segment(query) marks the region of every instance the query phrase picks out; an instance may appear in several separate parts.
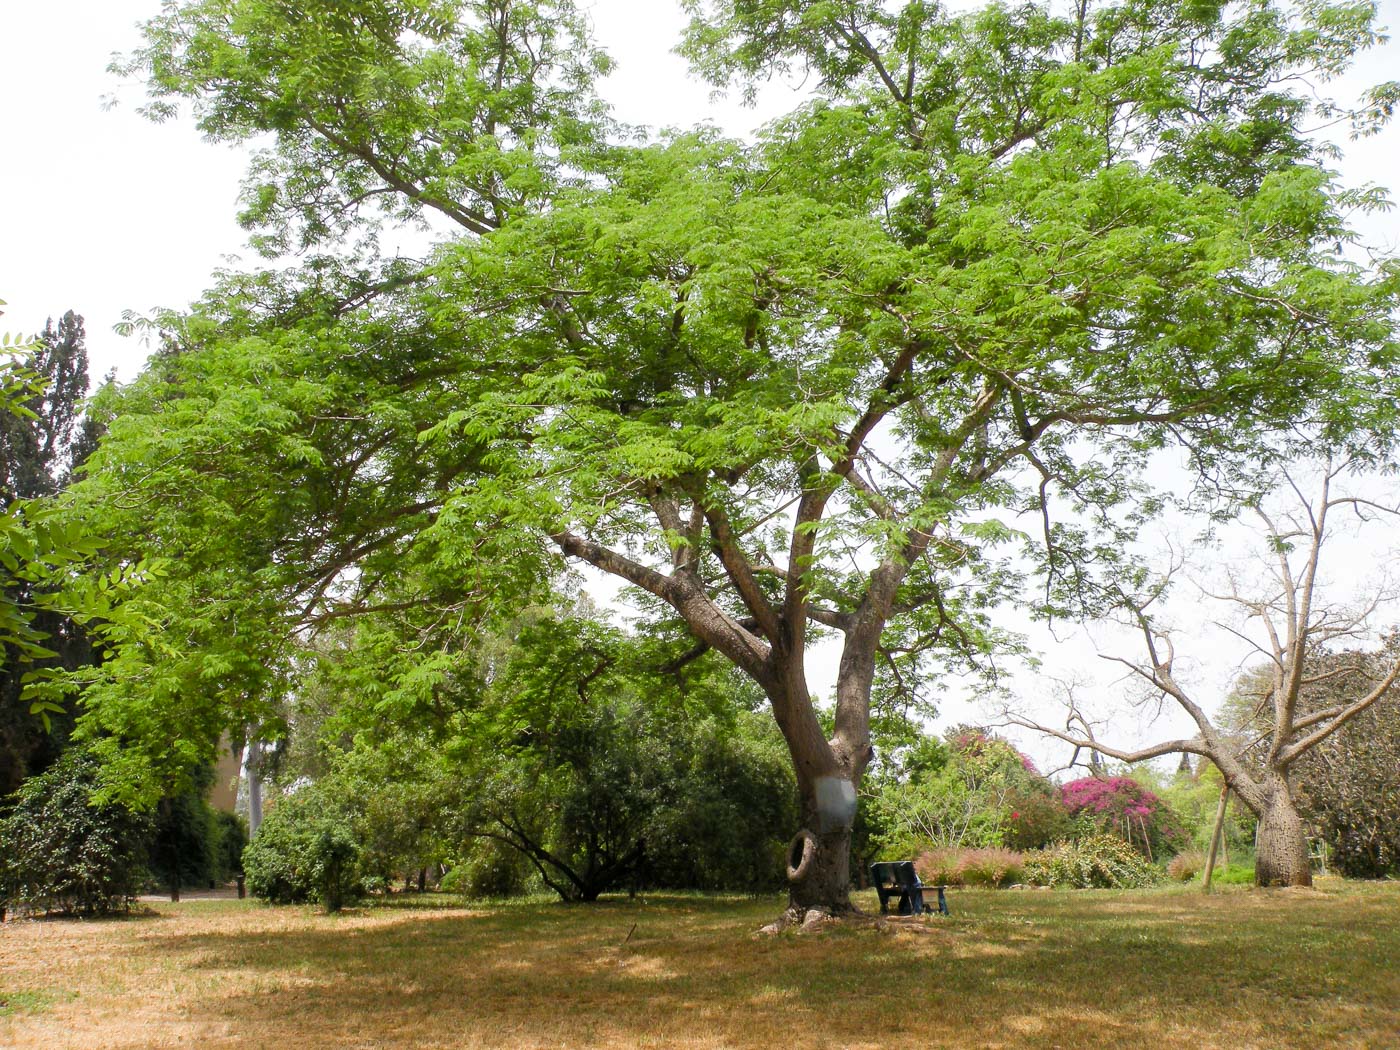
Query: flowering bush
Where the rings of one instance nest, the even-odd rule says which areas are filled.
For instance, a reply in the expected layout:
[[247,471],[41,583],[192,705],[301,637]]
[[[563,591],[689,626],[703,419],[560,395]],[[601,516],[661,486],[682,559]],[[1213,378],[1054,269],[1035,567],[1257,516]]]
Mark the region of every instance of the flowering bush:
[[1089,821],[1098,831],[1119,836],[1149,857],[1174,853],[1185,845],[1187,837],[1179,819],[1167,803],[1130,777],[1123,776],[1104,778],[1091,776],[1067,783],[1061,787],[1061,799],[1071,816]]
[[923,883],[956,886],[980,886],[997,887],[1020,881],[1023,877],[1024,859],[1019,852],[1000,848],[962,849],[951,848],[929,851],[919,856],[915,862],[916,871]]
[[1025,855],[1025,880],[1037,885],[1079,888],[1138,888],[1153,885],[1162,879],[1159,870],[1147,861],[1123,839],[1115,835],[1099,834],[1063,843]]
[[1037,782],[1014,788],[1005,796],[1009,812],[1004,827],[1004,843],[1008,848],[1021,851],[1041,848],[1053,842],[1071,836],[1072,820],[1057,791],[1047,782]]
[[1053,785],[1035,771],[1033,763],[1006,740],[974,727],[960,727],[947,733],[947,747],[936,766],[918,765],[901,772],[898,768],[868,788],[866,817],[877,830],[874,837],[883,854],[908,857],[931,851],[1012,846],[1016,848],[1036,847],[1069,832],[1069,821]]

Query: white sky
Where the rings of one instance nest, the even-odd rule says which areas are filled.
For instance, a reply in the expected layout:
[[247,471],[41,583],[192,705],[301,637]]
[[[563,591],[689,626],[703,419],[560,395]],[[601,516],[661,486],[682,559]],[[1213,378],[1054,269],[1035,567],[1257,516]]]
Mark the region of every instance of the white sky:
[[[85,316],[94,378],[114,366],[125,379],[137,373],[148,349],[111,331],[125,309],[182,308],[208,285],[211,272],[245,253],[245,233],[233,222],[244,156],[239,150],[205,143],[188,121],[155,126],[137,115],[140,86],[121,83],[105,69],[112,55],[131,50],[140,41],[136,25],[158,11],[158,0],[0,0],[0,125],[5,149],[0,164],[0,298],[7,301],[0,331],[31,333],[69,307]],[[690,77],[682,60],[670,52],[685,21],[677,3],[657,0],[581,0],[594,19],[598,40],[620,64],[604,91],[624,121],[655,126],[688,126],[707,120],[740,135],[787,108],[801,84],[775,86],[757,111],[711,100],[709,88]],[[1400,187],[1400,128],[1393,126],[1380,136],[1349,144],[1341,169],[1348,184],[1374,182]],[[1379,80],[1400,78],[1400,41],[1394,40],[1371,52],[1333,92],[1341,96]],[[1400,249],[1400,217],[1394,212],[1366,221],[1367,240],[1388,251]],[[1054,672],[1066,677],[1078,668],[1102,675],[1091,646],[1081,643],[1061,651]],[[1400,29],[1400,0],[1381,0],[1382,24]],[[976,718],[975,706],[949,702],[943,722]],[[1223,650],[1214,661],[1217,677],[1232,665]],[[103,98],[117,96],[115,108],[104,108]]]

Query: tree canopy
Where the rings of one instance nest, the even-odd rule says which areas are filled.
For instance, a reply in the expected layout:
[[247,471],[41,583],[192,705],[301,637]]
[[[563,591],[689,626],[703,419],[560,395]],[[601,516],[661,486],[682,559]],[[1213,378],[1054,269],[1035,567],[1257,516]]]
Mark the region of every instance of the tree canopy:
[[[1044,611],[1096,609],[1103,575],[1124,573],[1124,541],[1156,501],[1146,467],[1159,449],[1180,449],[1205,476],[1237,469],[1290,433],[1369,447],[1388,439],[1394,394],[1397,267],[1355,263],[1349,217],[1384,202],[1379,190],[1344,190],[1307,126],[1319,105],[1310,91],[1376,39],[1371,5],[1167,2],[996,5],[958,14],[929,3],[695,1],[684,51],[714,82],[738,89],[778,68],[807,67],[819,83],[813,99],[747,144],[701,130],[642,140],[611,123],[594,87],[607,62],[566,0],[196,0],[167,6],[126,68],[146,76],[157,117],[188,101],[202,130],[216,139],[259,142],[243,215],[260,246],[305,252],[301,266],[227,278],[189,318],[171,319],[170,346],[117,402],[91,491],[138,550],[171,558],[170,577],[146,594],[168,626],[160,645],[127,648],[89,696],[91,730],[133,740],[177,737],[207,750],[223,724],[248,721],[279,683],[304,632],[359,610],[394,608],[421,619],[423,641],[509,602],[567,559],[605,571],[635,587],[645,611],[683,626],[759,684],[789,745],[803,803],[792,904],[844,908],[853,786],[870,760],[871,700],[907,691],[941,661],[980,662],[1012,643],[990,614],[1037,572]],[[375,223],[420,218],[442,234],[424,261],[378,257]],[[833,713],[825,722],[808,683],[807,651],[822,636],[842,649]],[[1342,112],[1363,132],[1385,121],[1395,89],[1382,87]]]

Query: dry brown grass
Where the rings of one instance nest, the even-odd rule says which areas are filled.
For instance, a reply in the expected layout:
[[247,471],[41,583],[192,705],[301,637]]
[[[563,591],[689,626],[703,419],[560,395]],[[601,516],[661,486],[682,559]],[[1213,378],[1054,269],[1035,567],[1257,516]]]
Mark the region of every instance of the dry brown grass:
[[570,908],[552,904],[465,909],[436,898],[329,917],[304,909],[215,901],[154,906],[152,916],[119,921],[10,923],[0,936],[0,1046],[16,1048],[266,1047],[287,1050],[364,1048],[591,1047],[931,1047],[1392,1048],[1400,1039],[1400,885],[1332,885],[1319,892],[1108,892],[958,891],[952,918],[882,931],[867,925],[762,940],[751,935],[780,902],[670,896]]

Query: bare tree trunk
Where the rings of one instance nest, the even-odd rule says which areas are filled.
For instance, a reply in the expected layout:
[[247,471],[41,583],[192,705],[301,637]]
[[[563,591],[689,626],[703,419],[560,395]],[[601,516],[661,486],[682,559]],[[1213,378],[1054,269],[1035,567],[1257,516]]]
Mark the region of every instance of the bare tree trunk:
[[1256,841],[1256,886],[1312,886],[1312,881],[1307,838],[1286,781],[1276,778],[1267,803],[1260,813]]
[[[856,911],[850,900],[851,837],[857,808],[857,785],[871,758],[866,718],[838,715],[835,735],[827,739],[803,683],[799,680],[786,691],[770,691],[779,726],[786,740],[797,776],[802,825],[787,849],[786,869],[789,886],[789,906],[777,926],[805,921],[812,911],[831,916],[843,916]],[[860,699],[861,690],[868,697],[868,683],[854,678],[838,686]],[[859,707],[846,697],[846,710]]]
[[248,790],[249,810],[248,819],[250,839],[255,836],[262,821],[263,814],[260,771],[260,747],[255,739],[250,738],[245,746],[244,769]]

